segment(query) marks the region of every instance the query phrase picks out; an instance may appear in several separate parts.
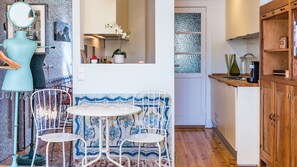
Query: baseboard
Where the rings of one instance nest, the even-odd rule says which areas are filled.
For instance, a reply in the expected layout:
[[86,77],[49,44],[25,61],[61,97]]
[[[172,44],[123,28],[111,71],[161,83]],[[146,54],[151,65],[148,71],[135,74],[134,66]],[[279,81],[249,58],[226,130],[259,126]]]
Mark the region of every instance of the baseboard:
[[222,141],[223,143],[235,158],[237,159],[237,153],[225,138],[217,128],[214,128],[214,130]]
[[198,129],[205,128],[205,126],[203,125],[175,125],[175,129]]

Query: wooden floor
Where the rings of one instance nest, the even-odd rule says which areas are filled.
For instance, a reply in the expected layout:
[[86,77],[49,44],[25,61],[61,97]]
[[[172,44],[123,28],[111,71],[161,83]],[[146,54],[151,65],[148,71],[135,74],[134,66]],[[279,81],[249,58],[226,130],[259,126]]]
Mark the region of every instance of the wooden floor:
[[204,128],[196,129],[182,129],[180,128],[175,130],[175,167],[237,167],[236,160],[222,142],[217,135],[212,129],[202,129]]
[[[179,129],[181,128],[175,130],[175,167],[237,167],[235,158],[231,154],[224,145],[212,129],[206,129],[202,128],[198,129]],[[62,166],[61,155],[61,150],[55,149],[54,160],[51,164],[56,167]],[[2,165],[11,164],[11,157],[10,157],[0,163]],[[40,152],[43,153],[45,152],[45,147],[42,147]],[[27,150],[19,153],[23,156],[24,152],[28,152],[28,147]],[[105,167],[109,165],[101,165],[103,164],[97,166]],[[143,165],[146,167],[152,167],[149,165]],[[68,143],[66,143],[66,148],[68,148]],[[68,150],[67,153],[67,161],[68,159]],[[57,144],[56,148],[60,148]],[[131,166],[136,166],[136,163]]]

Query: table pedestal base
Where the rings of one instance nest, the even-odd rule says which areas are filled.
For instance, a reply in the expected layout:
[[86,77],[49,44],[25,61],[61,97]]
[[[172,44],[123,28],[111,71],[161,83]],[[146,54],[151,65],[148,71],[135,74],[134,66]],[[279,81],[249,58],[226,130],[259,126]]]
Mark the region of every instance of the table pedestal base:
[[[98,161],[101,157],[103,153],[105,153],[108,160],[119,167],[124,167],[124,166],[120,164],[111,158],[112,157],[117,157],[115,156],[110,155],[109,150],[109,129],[108,118],[104,117],[101,117],[99,123],[99,155],[97,156],[87,156],[87,158],[91,157],[95,157],[97,158],[93,160],[86,164],[85,166],[88,166]],[[106,139],[106,148],[103,148],[102,145],[102,139],[102,122],[104,119],[106,122],[106,129],[105,133]],[[130,167],[130,161],[128,157],[124,156],[125,157],[128,159],[128,166]]]

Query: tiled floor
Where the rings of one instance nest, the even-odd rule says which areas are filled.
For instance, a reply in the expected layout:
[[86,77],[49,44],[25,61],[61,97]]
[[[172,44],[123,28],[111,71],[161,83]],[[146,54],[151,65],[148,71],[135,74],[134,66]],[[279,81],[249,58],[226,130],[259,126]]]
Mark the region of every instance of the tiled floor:
[[[55,167],[61,167],[63,166],[62,157],[62,149],[61,151],[62,145],[59,143],[55,145],[53,161],[50,161],[50,166]],[[77,167],[81,166],[80,163],[81,163],[80,160],[75,160],[73,163],[69,164],[69,160],[70,150],[69,152],[70,145],[69,143],[65,143],[66,153],[66,166],[69,167]],[[105,160],[101,160],[89,167],[117,167]],[[159,165],[157,165],[153,162],[152,161],[148,162],[141,161],[140,164],[141,167],[156,167]],[[12,158],[10,157],[5,160],[1,162],[0,163],[2,165],[10,165],[12,160]],[[45,143],[42,143],[41,146],[40,150],[37,152],[40,154],[45,155]],[[29,149],[30,148],[26,148],[26,150],[18,153],[20,156],[25,154],[28,153]],[[131,166],[134,167],[138,166],[137,165],[137,161],[135,160],[131,160],[132,164]],[[125,161],[121,164],[124,165],[125,167],[128,166],[126,162]],[[51,150],[51,145],[50,148]],[[7,166],[2,166],[5,167]]]

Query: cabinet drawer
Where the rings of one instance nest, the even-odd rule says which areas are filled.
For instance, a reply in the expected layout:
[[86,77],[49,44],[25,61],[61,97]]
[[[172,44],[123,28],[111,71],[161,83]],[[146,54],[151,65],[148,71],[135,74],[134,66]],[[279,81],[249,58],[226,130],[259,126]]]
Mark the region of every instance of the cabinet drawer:
[[[288,5],[283,7],[282,7],[267,13],[261,15],[261,19],[265,19],[270,17],[278,15],[282,13],[284,13],[288,11],[290,10],[288,9],[290,9]],[[296,4],[297,6],[297,1]]]
[[272,15],[276,15],[289,11],[289,6],[288,5],[283,7],[282,7],[273,11],[271,12],[273,12]]

